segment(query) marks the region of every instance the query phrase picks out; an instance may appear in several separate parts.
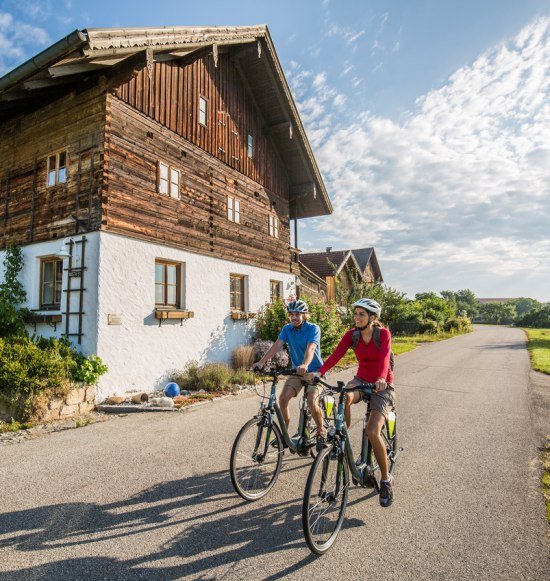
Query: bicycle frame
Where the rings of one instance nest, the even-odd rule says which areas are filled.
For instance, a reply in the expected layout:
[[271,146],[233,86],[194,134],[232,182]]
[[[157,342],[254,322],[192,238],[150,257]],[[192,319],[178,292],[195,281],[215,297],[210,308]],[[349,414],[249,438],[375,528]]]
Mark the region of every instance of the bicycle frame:
[[[271,430],[271,425],[274,421],[273,415],[276,415],[278,425],[285,444],[291,452],[299,453],[306,449],[307,442],[303,438],[309,438],[309,434],[305,434],[305,425],[307,417],[309,413],[307,409],[307,395],[305,389],[302,397],[300,407],[300,415],[298,429],[299,438],[297,442],[290,436],[279,405],[276,398],[276,388],[278,381],[278,377],[283,374],[272,370],[271,374],[273,378],[268,403],[261,406],[260,411],[257,416],[258,418],[263,417],[269,421],[269,430]],[[268,432],[268,439],[270,436],[270,432]],[[307,384],[307,382],[302,383]]]

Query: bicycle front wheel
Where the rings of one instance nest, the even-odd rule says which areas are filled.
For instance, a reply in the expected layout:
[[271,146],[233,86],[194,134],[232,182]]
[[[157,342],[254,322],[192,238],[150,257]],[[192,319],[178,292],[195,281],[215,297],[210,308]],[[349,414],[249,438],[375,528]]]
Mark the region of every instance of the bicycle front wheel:
[[313,553],[321,555],[328,551],[334,542],[342,525],[345,514],[349,487],[349,471],[346,457],[332,446],[321,451],[311,467],[306,484],[302,510],[302,520],[305,537],[308,546]]
[[265,425],[263,418],[253,418],[242,427],[233,445],[230,461],[230,474],[233,485],[237,493],[246,500],[253,501],[260,499],[268,493],[276,482],[282,467],[283,453],[283,440],[279,429],[275,424]]

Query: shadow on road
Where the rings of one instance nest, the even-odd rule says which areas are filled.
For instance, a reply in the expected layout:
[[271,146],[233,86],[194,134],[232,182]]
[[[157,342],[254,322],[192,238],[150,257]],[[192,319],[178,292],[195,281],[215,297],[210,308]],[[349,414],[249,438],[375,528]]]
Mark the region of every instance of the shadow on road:
[[[140,547],[139,555],[133,558],[98,556],[70,558],[0,574],[0,580],[54,579],[58,580],[87,578],[116,579],[146,579],[151,578],[174,579],[191,575],[197,576],[217,567],[222,576],[230,572],[238,576],[239,567],[245,560],[260,555],[276,553],[302,545],[304,558],[289,564],[287,568],[268,579],[277,579],[299,570],[314,559],[305,546],[301,526],[301,489],[291,501],[270,502],[270,498],[251,504],[241,500],[233,490],[227,470],[158,484],[123,501],[100,505],[92,503],[68,503],[0,514],[0,549],[11,549],[26,552],[40,552],[40,560],[48,560],[48,551],[56,550],[75,555],[75,547],[141,535],[144,540],[126,544],[110,544],[110,549],[96,547],[92,553],[128,554],[138,542]],[[161,545],[154,541],[154,530],[173,529],[174,534],[170,540]],[[303,463],[290,461],[284,467],[285,472],[303,468]],[[346,528],[364,525],[362,520],[348,518]],[[155,550],[144,549],[152,546]]]

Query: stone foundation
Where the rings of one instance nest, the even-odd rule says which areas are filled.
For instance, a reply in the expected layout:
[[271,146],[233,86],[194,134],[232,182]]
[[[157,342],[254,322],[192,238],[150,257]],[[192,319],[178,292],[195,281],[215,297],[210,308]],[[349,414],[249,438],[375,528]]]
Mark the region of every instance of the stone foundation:
[[57,399],[51,400],[48,404],[46,413],[41,421],[45,422],[60,419],[65,419],[74,416],[91,412],[95,407],[95,397],[94,386],[84,385],[79,385],[70,391],[64,399]]

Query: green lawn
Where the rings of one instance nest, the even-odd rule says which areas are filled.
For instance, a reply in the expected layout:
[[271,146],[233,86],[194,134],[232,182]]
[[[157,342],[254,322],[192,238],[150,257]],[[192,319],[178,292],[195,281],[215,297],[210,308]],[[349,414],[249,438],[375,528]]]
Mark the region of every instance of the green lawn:
[[[428,334],[424,335],[400,336],[392,337],[392,350],[396,356],[415,349],[420,343],[434,342],[449,339],[457,336],[456,334],[446,333],[439,333],[441,334],[432,335]],[[354,353],[351,348],[336,366],[337,369],[346,368],[358,364]]]
[[550,374],[550,329],[531,329],[523,328],[528,338],[528,348],[533,369],[546,374]]

